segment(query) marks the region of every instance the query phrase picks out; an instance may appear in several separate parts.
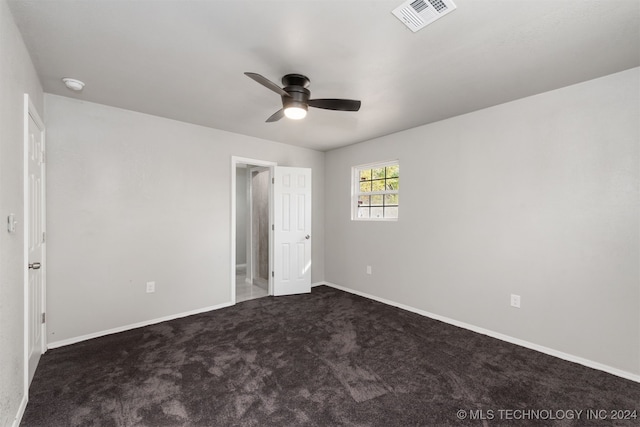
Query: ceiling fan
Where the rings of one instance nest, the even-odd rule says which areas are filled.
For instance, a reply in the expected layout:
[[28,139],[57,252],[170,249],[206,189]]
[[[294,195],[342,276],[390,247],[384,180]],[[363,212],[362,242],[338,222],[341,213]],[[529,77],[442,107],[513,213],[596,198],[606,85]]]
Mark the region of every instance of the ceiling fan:
[[310,99],[310,92],[307,88],[311,82],[306,76],[299,74],[287,74],[282,79],[283,89],[258,73],[245,72],[244,74],[264,86],[280,95],[282,99],[283,107],[267,119],[266,122],[275,122],[286,116],[291,119],[301,119],[305,117],[309,106],[324,109],[342,111],[359,111],[362,101],[345,99]]

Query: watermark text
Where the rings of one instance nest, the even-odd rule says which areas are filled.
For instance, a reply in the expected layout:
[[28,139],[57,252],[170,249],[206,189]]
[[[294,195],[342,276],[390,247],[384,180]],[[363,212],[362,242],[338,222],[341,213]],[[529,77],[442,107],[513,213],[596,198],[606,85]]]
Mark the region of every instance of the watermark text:
[[461,409],[456,412],[456,417],[461,420],[508,420],[512,421],[527,420],[589,420],[593,421],[598,420],[639,420],[638,410],[634,409],[530,409]]

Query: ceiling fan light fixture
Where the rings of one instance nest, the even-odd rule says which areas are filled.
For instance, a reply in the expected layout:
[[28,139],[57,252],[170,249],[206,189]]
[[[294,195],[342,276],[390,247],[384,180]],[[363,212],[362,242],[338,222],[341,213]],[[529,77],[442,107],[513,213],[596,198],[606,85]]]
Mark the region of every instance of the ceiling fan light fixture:
[[284,109],[284,113],[287,118],[295,120],[299,120],[305,118],[307,114],[307,110],[306,105],[294,105],[292,106],[288,106]]

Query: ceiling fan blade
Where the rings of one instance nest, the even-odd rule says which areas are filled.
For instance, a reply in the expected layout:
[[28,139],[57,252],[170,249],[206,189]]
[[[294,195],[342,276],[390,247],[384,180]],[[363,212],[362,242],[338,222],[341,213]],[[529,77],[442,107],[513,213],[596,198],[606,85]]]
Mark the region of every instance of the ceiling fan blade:
[[278,121],[284,117],[284,109],[280,109],[266,120],[267,123]]
[[356,100],[342,99],[313,99],[308,101],[308,105],[312,107],[324,109],[343,111],[358,111],[361,105],[361,101]]
[[260,84],[277,93],[282,96],[291,96],[276,84],[259,74],[250,72],[243,73]]

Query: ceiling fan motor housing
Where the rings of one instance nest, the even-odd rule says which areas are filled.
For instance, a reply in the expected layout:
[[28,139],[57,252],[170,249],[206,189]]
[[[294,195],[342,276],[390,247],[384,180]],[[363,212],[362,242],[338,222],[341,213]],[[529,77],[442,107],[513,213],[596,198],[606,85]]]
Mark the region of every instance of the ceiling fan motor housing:
[[309,78],[303,75],[299,74],[287,74],[282,78],[282,82],[283,86],[300,86],[304,88],[308,87],[310,83]]
[[286,109],[293,107],[301,108],[308,111],[308,103],[310,96],[310,91],[305,88],[309,86],[310,81],[306,76],[298,74],[289,74],[282,77],[282,82],[285,87],[282,89],[290,95],[288,96],[282,96],[283,107]]

